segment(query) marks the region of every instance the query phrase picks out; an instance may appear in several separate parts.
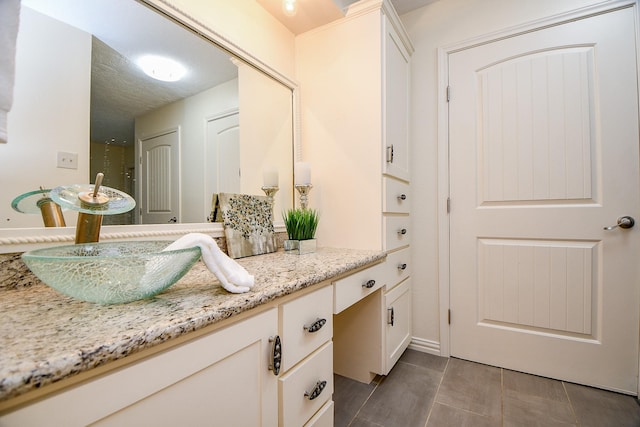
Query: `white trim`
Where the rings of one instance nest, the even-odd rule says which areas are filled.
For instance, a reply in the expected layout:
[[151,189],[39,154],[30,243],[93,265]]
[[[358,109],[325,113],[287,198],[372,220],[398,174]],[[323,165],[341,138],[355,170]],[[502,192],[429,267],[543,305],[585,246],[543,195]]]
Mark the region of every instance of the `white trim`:
[[441,355],[440,343],[434,341],[422,339],[423,338],[412,337],[411,341],[408,347],[410,349],[439,356]]
[[448,114],[447,90],[448,82],[448,52],[442,48],[438,48],[438,87],[437,91],[438,107],[437,133],[438,137],[438,197],[437,204],[438,226],[438,260],[439,304],[440,309],[439,318],[440,340],[440,349],[441,355],[446,357],[450,356],[450,343],[448,317],[448,311],[450,306],[449,291],[450,272],[449,268],[450,224],[447,208],[447,200],[450,194],[449,187],[449,171]]
[[192,30],[199,35],[215,44],[222,49],[239,58],[255,68],[271,77],[282,84],[290,88],[296,87],[297,83],[265,63],[241,47],[230,40],[222,34],[209,27],[194,17],[188,14],[174,5],[168,0],[136,0],[146,5],[161,14],[175,21],[180,25]]
[[[450,306],[450,252],[450,221],[446,209],[446,202],[449,195],[449,183],[448,104],[446,98],[449,71],[448,64],[448,56],[453,53],[484,44],[516,36],[530,32],[613,11],[635,6],[636,16],[638,15],[637,0],[613,0],[604,2],[541,19],[451,44],[438,48],[438,87],[437,91],[438,101],[438,181],[438,237],[439,271],[438,275],[439,291],[440,347],[442,356],[450,356],[450,327],[447,320]],[[636,27],[637,46],[640,41],[638,34],[638,27]],[[453,200],[451,209],[455,209],[455,200]],[[640,391],[640,378],[638,385]]]
[[[178,237],[190,233],[202,233],[219,238],[225,237],[224,229],[222,223],[204,223],[202,224],[174,224],[169,227],[165,224],[158,224],[136,225],[135,230],[128,226],[105,226],[101,227],[100,241],[109,240],[113,241],[124,240],[174,240]],[[48,228],[20,228],[3,230],[3,235],[0,239],[0,253],[18,253],[38,248],[63,244],[72,244],[75,240],[75,227],[52,227]],[[274,223],[275,232],[287,232],[283,222]]]
[[503,39],[509,38],[551,27],[566,24],[566,23],[617,10],[635,6],[638,0],[604,0],[599,3],[574,10],[557,14],[549,17],[539,19],[529,22],[468,39],[460,42],[456,42],[442,47],[448,54],[490,43]]
[[[637,5],[637,0],[636,1],[636,7],[634,8],[635,22],[636,51],[636,61],[637,79],[638,99],[640,105],[640,11]],[[637,379],[638,383],[637,394],[639,400],[640,398],[640,374]],[[639,373],[640,371],[640,356],[638,361],[639,365]],[[640,355],[640,338],[639,341],[639,346],[638,350]],[[640,121],[640,115],[638,120]],[[640,301],[637,302],[640,304]]]

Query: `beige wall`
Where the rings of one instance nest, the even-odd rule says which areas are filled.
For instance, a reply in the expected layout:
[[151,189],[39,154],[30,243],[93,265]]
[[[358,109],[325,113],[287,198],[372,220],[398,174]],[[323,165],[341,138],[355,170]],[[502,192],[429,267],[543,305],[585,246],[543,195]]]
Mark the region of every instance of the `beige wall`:
[[180,10],[213,29],[230,41],[241,47],[258,59],[287,77],[292,78],[294,74],[294,35],[272,16],[255,0],[165,0]]
[[261,189],[264,184],[264,171],[277,170],[279,177],[279,189],[274,198],[274,221],[282,221],[282,211],[292,207],[293,195],[293,152],[291,143],[293,135],[292,98],[290,90],[249,66],[242,64],[239,68],[240,145],[241,163],[241,191],[248,194],[265,195]]
[[415,48],[412,62],[411,145],[414,238],[412,242],[413,264],[413,331],[418,343],[426,347],[439,348],[440,339],[438,273],[438,202],[444,202],[437,199],[438,167],[437,132],[438,128],[437,105],[437,48],[489,33],[600,2],[596,0],[441,0],[401,16]]

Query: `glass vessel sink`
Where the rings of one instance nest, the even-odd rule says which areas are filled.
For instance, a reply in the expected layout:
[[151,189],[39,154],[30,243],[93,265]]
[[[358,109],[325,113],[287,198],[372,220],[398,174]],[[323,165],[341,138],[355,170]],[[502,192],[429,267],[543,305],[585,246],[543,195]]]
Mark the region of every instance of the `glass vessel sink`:
[[168,288],[186,274],[202,255],[199,247],[167,251],[162,250],[172,242],[164,241],[131,241],[123,242],[89,243],[55,247],[35,250],[24,253],[21,258],[29,268],[42,282],[68,296],[82,300],[102,304],[124,303],[151,297]]

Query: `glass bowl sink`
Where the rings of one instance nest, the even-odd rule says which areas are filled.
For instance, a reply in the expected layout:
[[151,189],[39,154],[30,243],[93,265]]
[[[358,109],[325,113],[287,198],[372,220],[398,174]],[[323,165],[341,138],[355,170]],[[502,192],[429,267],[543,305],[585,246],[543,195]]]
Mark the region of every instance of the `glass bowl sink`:
[[172,285],[188,272],[202,255],[199,247],[167,251],[161,251],[172,242],[164,241],[130,241],[123,242],[89,243],[54,247],[30,251],[23,254],[22,259],[34,274],[47,285],[68,296],[82,300],[102,304],[124,303],[151,297],[163,291]]

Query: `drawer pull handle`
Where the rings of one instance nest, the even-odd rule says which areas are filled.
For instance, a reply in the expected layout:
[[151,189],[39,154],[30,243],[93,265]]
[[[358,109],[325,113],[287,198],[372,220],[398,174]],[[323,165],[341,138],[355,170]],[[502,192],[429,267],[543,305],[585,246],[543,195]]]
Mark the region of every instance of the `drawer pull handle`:
[[310,333],[313,333],[319,331],[326,323],[326,319],[322,318],[317,318],[312,324],[303,326],[304,330]]
[[407,198],[406,194],[402,194],[397,197],[399,201],[403,201],[407,199]]
[[363,286],[361,287],[369,289],[375,286],[376,281],[372,279],[371,279],[361,285]]
[[270,337],[268,341],[272,344],[271,349],[271,359],[269,363],[269,370],[272,370],[274,375],[279,375],[281,366],[282,354],[282,346],[280,337],[277,335],[274,337]]
[[327,382],[328,381],[318,381],[310,392],[309,391],[305,391],[304,395],[309,401],[316,399],[322,392],[326,386]]
[[387,323],[393,327],[394,325],[394,309],[395,308],[391,307],[387,309],[388,312],[388,316]]
[[407,234],[407,229],[405,228],[398,230],[398,234],[400,235],[404,235]]
[[403,264],[399,264],[397,268],[399,269],[397,270],[405,270],[407,268],[407,264],[405,263],[401,263]]

